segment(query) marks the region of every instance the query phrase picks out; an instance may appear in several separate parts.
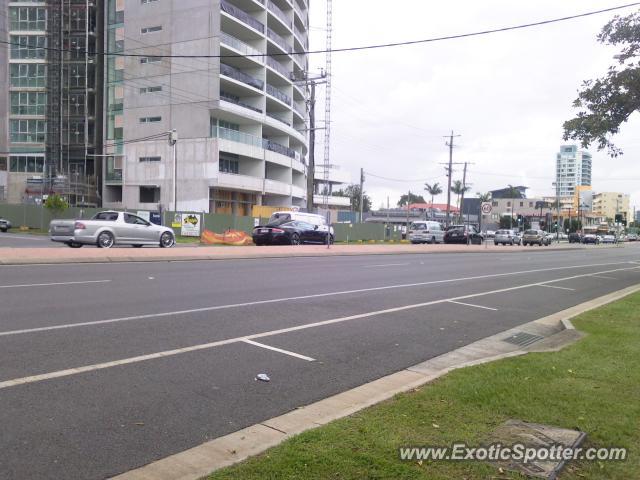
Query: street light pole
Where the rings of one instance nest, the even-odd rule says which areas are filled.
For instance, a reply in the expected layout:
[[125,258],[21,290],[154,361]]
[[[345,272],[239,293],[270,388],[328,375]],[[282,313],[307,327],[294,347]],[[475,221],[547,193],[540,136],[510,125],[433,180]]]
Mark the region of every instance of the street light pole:
[[174,169],[173,174],[173,187],[174,213],[178,211],[177,188],[177,176],[178,172],[177,165],[177,147],[178,135],[176,129],[173,129],[168,132],[169,136],[169,145],[172,146],[173,154],[173,165]]

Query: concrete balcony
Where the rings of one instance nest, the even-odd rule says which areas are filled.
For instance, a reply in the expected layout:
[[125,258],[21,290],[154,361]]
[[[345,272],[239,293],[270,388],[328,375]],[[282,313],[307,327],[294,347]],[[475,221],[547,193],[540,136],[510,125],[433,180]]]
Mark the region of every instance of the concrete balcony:
[[292,189],[292,185],[287,183],[268,179],[264,179],[264,192],[268,194],[273,194],[285,196],[290,196]]
[[214,186],[236,190],[246,191],[250,192],[259,193],[263,192],[264,181],[262,178],[244,175],[219,172],[218,175],[217,182]]
[[292,197],[299,198],[305,198],[306,196],[306,189],[292,184],[291,189],[291,193]]

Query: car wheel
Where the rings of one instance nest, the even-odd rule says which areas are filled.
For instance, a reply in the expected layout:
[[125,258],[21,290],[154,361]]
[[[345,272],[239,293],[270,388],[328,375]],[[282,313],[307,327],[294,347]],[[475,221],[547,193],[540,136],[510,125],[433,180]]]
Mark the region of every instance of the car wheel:
[[1,232],[6,233],[8,229],[5,227],[1,227],[0,230]]
[[99,234],[97,240],[97,246],[100,248],[110,248],[114,245],[115,241],[113,234],[107,231],[106,231]]
[[290,244],[293,245],[300,245],[300,238],[298,234],[297,233],[293,233],[290,238]]
[[173,235],[169,232],[165,232],[161,235],[160,240],[160,247],[163,248],[169,248],[174,246],[175,244],[175,239]]
[[334,242],[335,240],[333,235],[330,235],[329,240],[329,242],[331,245],[335,243]]
[[80,248],[84,245],[79,243],[74,242],[70,242],[66,244],[71,248]]
[[133,247],[136,248],[142,248],[143,245],[139,244],[134,244]]

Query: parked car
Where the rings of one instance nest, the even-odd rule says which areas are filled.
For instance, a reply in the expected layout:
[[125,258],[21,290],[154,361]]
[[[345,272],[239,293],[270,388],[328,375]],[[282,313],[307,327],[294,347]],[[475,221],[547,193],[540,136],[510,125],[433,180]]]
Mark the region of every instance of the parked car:
[[330,231],[331,235],[335,235],[333,227],[327,224],[325,217],[321,215],[303,212],[291,211],[279,211],[273,213],[268,221],[268,225],[280,223],[285,223],[291,221],[302,221],[317,226],[320,231]]
[[573,232],[575,233],[571,233],[568,235],[568,239],[569,243],[582,243],[582,236],[579,234],[581,233]]
[[484,232],[484,237],[487,238],[494,238],[496,234],[496,231],[490,230],[486,230],[488,231]]
[[444,240],[444,231],[439,223],[434,221],[416,221],[411,224],[409,231],[409,241],[414,244],[423,243],[442,243]]
[[7,232],[12,226],[11,222],[7,219],[1,218],[0,216],[0,231],[3,232]]
[[604,235],[602,238],[601,242],[604,243],[609,243],[613,244],[617,243],[617,240],[615,236],[613,235]]
[[[294,220],[295,221],[276,222],[254,228],[252,237],[255,244],[259,246],[266,245],[298,245],[308,243],[325,244],[327,241],[327,230],[322,230],[318,226],[307,222]],[[334,241],[333,235],[330,235],[330,244]]]
[[627,238],[627,239],[629,242],[636,241],[638,240],[638,236],[635,234],[629,234]]
[[585,244],[598,244],[600,243],[600,239],[597,235],[593,234],[587,234],[582,237],[582,243]]
[[549,238],[544,231],[540,230],[526,230],[523,235],[522,240],[523,246],[532,245],[536,244],[540,246],[544,245],[549,246],[551,242]]
[[481,244],[484,239],[483,237],[473,225],[451,225],[446,231],[444,235],[444,244]]
[[514,230],[509,229],[505,230],[499,230],[495,232],[494,240],[494,244],[499,245],[497,244],[508,245],[520,245],[521,240],[518,234]]
[[55,242],[62,242],[73,248],[79,248],[85,245],[96,245],[101,248],[110,248],[117,244],[126,244],[141,247],[145,245],[158,245],[165,248],[174,246],[175,242],[174,232],[171,228],[153,224],[140,217],[126,212],[108,211],[98,212],[91,220],[82,219],[76,220],[52,220],[49,229],[50,239]]

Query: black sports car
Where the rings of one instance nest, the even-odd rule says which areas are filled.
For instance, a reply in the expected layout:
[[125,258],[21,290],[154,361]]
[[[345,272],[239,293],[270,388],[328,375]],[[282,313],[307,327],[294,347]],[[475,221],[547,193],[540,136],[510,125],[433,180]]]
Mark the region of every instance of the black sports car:
[[453,225],[447,229],[444,235],[444,244],[482,244],[484,239],[481,233],[479,233],[473,225]]
[[[264,245],[299,245],[305,243],[325,244],[327,241],[327,231],[321,229],[317,226],[312,224],[300,221],[290,221],[282,223],[272,223],[254,228],[252,237],[255,244],[259,246]],[[330,235],[330,242],[333,243],[333,235]]]

